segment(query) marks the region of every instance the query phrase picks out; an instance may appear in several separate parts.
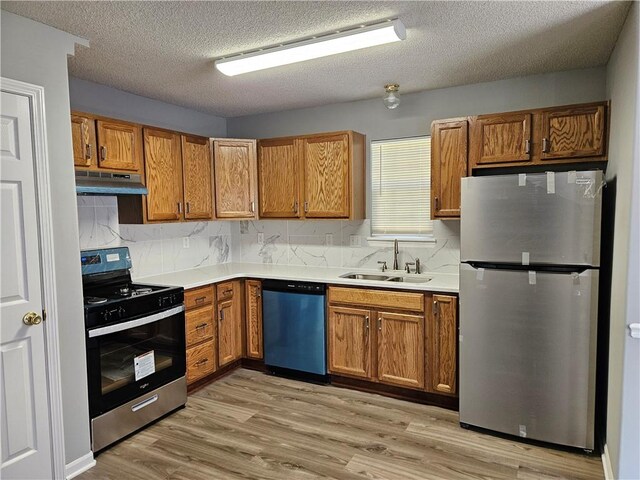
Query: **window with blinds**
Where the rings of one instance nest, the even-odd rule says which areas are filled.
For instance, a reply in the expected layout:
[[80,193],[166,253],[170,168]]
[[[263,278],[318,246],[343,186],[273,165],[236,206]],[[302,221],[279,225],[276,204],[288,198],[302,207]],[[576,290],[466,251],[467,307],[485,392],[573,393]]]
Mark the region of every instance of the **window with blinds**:
[[371,141],[371,172],[372,236],[415,237],[423,237],[432,234],[432,222],[430,218],[430,188],[431,184],[430,167],[430,152],[431,140],[429,136],[399,139]]

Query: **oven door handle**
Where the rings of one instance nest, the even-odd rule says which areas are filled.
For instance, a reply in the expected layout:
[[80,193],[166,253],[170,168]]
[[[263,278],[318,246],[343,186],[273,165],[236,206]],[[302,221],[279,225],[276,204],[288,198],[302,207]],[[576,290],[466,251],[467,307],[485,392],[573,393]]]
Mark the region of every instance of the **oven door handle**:
[[99,337],[102,336],[155,322],[175,315],[184,312],[184,305],[179,305],[181,306],[174,307],[168,310],[162,311],[155,314],[122,323],[99,328],[92,329],[88,331],[89,338]]

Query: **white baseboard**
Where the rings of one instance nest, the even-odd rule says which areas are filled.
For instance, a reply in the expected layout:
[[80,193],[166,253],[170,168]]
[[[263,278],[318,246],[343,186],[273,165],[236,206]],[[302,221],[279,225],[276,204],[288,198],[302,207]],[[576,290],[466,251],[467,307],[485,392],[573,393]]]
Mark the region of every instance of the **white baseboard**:
[[609,455],[608,446],[605,444],[602,455],[602,461],[604,473],[605,480],[615,480],[611,463],[611,459]]
[[93,452],[90,452],[75,460],[65,465],[65,478],[69,480],[77,476],[93,467],[96,463],[96,462],[93,456]]

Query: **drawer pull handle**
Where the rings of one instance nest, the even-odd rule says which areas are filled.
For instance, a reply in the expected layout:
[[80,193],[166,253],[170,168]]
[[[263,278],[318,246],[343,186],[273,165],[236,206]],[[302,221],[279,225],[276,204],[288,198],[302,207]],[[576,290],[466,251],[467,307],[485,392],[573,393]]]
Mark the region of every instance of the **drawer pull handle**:
[[197,367],[199,367],[206,364],[209,360],[210,359],[207,358],[200,360],[194,364]]
[[206,298],[205,296],[201,296],[196,298],[195,301],[196,304],[200,304],[204,302]]
[[205,323],[202,323],[195,326],[196,330],[198,330],[202,328],[204,328],[209,324]]
[[224,290],[222,293],[223,296],[225,296],[233,293],[233,290],[231,289],[227,289],[229,290]]

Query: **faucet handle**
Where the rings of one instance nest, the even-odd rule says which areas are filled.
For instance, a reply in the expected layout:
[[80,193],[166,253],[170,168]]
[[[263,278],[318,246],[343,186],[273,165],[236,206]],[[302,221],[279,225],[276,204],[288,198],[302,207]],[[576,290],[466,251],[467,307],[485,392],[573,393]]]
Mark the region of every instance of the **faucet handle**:
[[410,266],[413,266],[417,264],[414,262],[406,262],[405,265],[405,269],[406,273],[411,273],[410,270]]
[[385,261],[378,261],[377,263],[381,265],[382,265],[381,270],[383,272],[387,270],[387,262]]

